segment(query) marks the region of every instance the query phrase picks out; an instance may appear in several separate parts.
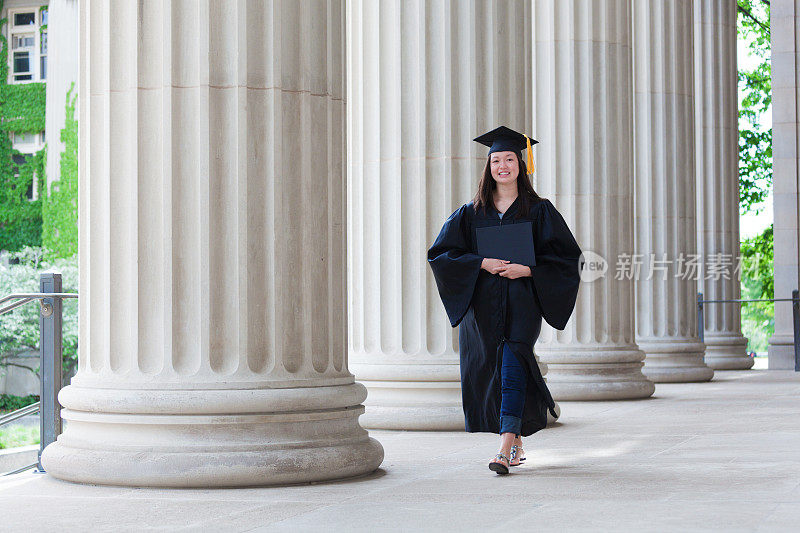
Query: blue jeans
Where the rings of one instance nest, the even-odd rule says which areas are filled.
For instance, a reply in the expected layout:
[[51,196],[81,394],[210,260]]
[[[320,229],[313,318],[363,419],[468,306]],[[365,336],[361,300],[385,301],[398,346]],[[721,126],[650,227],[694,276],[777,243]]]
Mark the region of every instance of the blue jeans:
[[527,377],[525,369],[510,349],[508,344],[504,344],[501,374],[501,386],[500,433],[510,432],[520,436],[521,428],[521,420],[525,399]]

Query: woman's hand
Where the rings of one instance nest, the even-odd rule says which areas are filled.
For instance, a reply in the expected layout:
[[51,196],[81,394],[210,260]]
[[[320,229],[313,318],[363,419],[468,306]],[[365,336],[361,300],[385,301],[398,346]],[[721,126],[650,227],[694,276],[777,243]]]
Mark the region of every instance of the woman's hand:
[[531,277],[532,273],[530,267],[523,265],[506,262],[507,263],[498,269],[498,275],[511,279],[515,279],[523,277]]
[[497,259],[489,258],[484,258],[481,265],[481,268],[492,274],[498,274],[502,268],[509,264],[509,261]]

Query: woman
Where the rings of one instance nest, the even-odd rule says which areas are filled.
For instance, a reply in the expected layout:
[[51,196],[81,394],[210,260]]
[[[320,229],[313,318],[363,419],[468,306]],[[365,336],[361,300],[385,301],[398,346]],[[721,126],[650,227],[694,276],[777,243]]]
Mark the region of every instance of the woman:
[[[463,406],[467,432],[491,432],[501,434],[500,451],[488,465],[491,470],[503,475],[524,460],[521,438],[546,427],[548,409],[555,418],[555,405],[536,363],[532,348],[540,332],[542,318],[557,329],[564,329],[574,307],[578,289],[581,251],[565,222],[550,201],[540,198],[533,189],[521,151],[526,148],[532,173],[531,139],[503,126],[474,139],[490,148],[487,162],[473,201],[462,206],[449,217],[427,255],[442,300],[452,326],[459,326],[460,365]],[[530,222],[534,256],[530,264],[514,263],[502,257],[485,257],[479,254],[478,229]]]

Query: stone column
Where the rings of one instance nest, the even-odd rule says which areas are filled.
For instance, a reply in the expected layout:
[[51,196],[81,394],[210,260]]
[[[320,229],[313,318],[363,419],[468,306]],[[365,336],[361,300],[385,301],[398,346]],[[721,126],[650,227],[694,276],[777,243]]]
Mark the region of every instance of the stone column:
[[363,422],[366,427],[425,430],[463,430],[457,332],[449,325],[424,256],[447,217],[474,195],[487,152],[470,139],[501,124],[523,131],[530,131],[530,43],[526,37],[526,1],[471,0],[451,3],[426,0],[348,1],[348,161],[349,329],[351,370],[370,390]]
[[[538,161],[536,186],[541,195],[550,199],[563,215],[583,250],[602,256],[610,269],[597,279],[582,284],[573,316],[563,332],[544,326],[536,350],[549,367],[549,384],[555,398],[562,400],[599,400],[649,397],[654,391],[654,385],[642,373],[644,355],[634,341],[634,282],[623,275],[618,281],[614,271],[617,257],[633,249],[633,197],[630,3],[626,0],[587,3],[576,0],[534,0],[532,14],[534,43],[533,58],[533,100],[534,136],[541,142],[537,147]],[[603,267],[603,260],[587,253],[588,266],[583,272]]]
[[64,434],[44,452],[43,465],[54,477],[87,483],[164,486],[226,486],[305,482],[359,475],[375,470],[383,459],[382,447],[357,424],[367,390],[349,373],[346,359],[344,189],[343,12],[340,0],[296,1],[262,3],[167,1],[106,3],[81,3],[81,64],[80,237],[80,360],[78,374],[60,396],[68,426]]
[[[732,271],[739,255],[738,127],[736,38],[737,9],[735,0],[695,0],[694,5],[694,31],[695,148],[697,185],[697,233],[698,253],[706,264],[709,257],[731,258]],[[753,361],[746,353],[747,340],[741,333],[741,307],[736,304],[706,304],[704,308],[704,321],[705,363],[713,369],[746,369],[752,367]],[[699,283],[705,299],[739,299],[741,295],[740,279],[732,273],[727,276],[710,276]]]
[[64,143],[61,139],[61,130],[65,127],[67,95],[73,82],[77,85],[71,96],[77,93],[79,48],[78,21],[78,0],[50,0],[48,7],[48,58],[46,88],[45,140],[48,147],[46,165],[47,186],[60,179],[60,161],[64,148]]
[[633,0],[633,18],[635,222],[635,252],[642,258],[642,271],[636,284],[636,342],[646,355],[644,373],[655,382],[685,382],[710,380],[714,373],[704,362],[704,347],[699,338],[696,298],[699,270],[690,268],[692,257],[697,255],[696,232],[693,85],[693,45],[692,0],[675,0],[668,2],[651,2],[647,0]]
[[[773,191],[774,213],[774,278],[775,298],[791,298],[791,291],[800,287],[800,234],[798,198],[800,198],[800,154],[797,147],[800,142],[800,121],[796,112],[800,104],[800,82],[797,75],[797,63],[800,20],[800,0],[774,0],[771,4],[771,45],[773,105]],[[792,307],[790,302],[775,303],[775,331],[768,343],[769,369],[794,369]]]

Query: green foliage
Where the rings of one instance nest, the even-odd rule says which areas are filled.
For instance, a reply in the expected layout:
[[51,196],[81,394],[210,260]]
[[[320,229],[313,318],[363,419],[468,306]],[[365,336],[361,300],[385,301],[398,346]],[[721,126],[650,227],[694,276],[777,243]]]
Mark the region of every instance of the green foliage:
[[[62,273],[63,292],[78,292],[78,274],[77,255],[64,259],[45,259],[53,255],[41,248],[27,247],[17,253],[12,254],[12,261],[17,262],[8,266],[0,265],[0,295],[39,291],[39,273],[46,270],[58,271]],[[9,359],[23,352],[39,350],[39,306],[32,302],[0,316],[0,368],[9,365]],[[77,363],[78,325],[78,302],[74,299],[64,299],[63,304],[63,369],[65,374],[71,372]]]
[[32,445],[40,443],[40,431],[38,426],[25,426],[18,425],[5,428],[0,428],[0,449],[7,449],[24,446]]
[[[39,82],[8,84],[3,80],[0,84],[0,108],[2,108],[2,115],[0,115],[0,129],[7,132],[32,132],[37,133],[45,130],[45,113],[46,87],[44,82]],[[7,47],[4,42],[3,48],[6,52],[3,57],[7,57]]]
[[[9,132],[28,133],[38,133],[45,129],[45,83],[8,84],[8,39],[0,33],[0,249],[15,251],[27,246],[41,246],[42,216],[42,206],[41,197],[45,195],[44,158],[45,151],[41,150],[29,157],[25,157],[25,163],[19,165],[14,162],[13,155],[23,155],[12,148],[12,143],[9,137]],[[41,198],[34,201],[27,200],[27,192],[36,174]],[[0,30],[8,21],[4,17],[0,22]],[[0,0],[0,11],[3,4]]]
[[740,187],[740,209],[743,214],[750,211],[759,212],[761,203],[767,198],[772,185],[772,128],[766,129],[760,124],[763,115],[770,110],[772,98],[771,93],[770,32],[770,4],[764,0],[738,0],[738,37],[748,42],[748,47],[761,61],[756,67],[750,70],[740,68],[738,72],[738,84],[743,96],[739,109],[739,165]]
[[[774,271],[773,228],[771,224],[762,234],[746,240],[741,243],[742,268],[742,299],[774,299]],[[774,332],[774,304],[770,302],[755,302],[742,305],[742,327],[743,333],[749,340],[748,351],[764,352],[767,350],[768,340]]]
[[[9,156],[7,164],[0,164],[0,249],[15,251],[27,245],[41,246],[42,212],[42,199],[30,200],[26,196],[36,174],[39,190],[45,190],[44,168],[45,154],[43,150],[25,159],[27,164],[17,166]],[[11,148],[11,142],[7,135],[0,133],[0,161],[6,161],[2,154],[23,155]]]
[[75,113],[77,93],[73,95],[74,82],[68,91],[66,102],[65,126],[61,132],[61,141],[65,143],[65,149],[60,158],[60,179],[52,184],[48,195],[44,202],[42,215],[43,219],[42,239],[44,247],[52,253],[52,257],[59,257],[64,258],[72,256],[78,252],[78,124]]
[[12,412],[37,402],[39,401],[39,396],[37,395],[20,396],[4,394],[0,394],[0,412]]
[[[738,20],[738,38],[745,41],[753,55],[761,61],[752,69],[738,68],[738,86],[742,97],[739,108],[739,174],[740,210],[742,214],[760,211],[772,187],[772,128],[761,125],[764,115],[770,111],[772,99],[771,79],[770,5],[767,0],[737,0]],[[773,238],[773,229],[770,225],[762,234],[741,242],[742,270],[742,299],[774,299]],[[742,306],[742,332],[749,340],[748,351],[765,352],[770,338],[774,330],[774,304],[770,302],[747,303]]]
[[[31,200],[27,199],[27,192],[33,181],[35,174],[38,178],[39,191],[44,189],[44,152],[40,151],[32,156],[25,158],[27,164],[17,165],[11,161],[7,164],[0,165],[0,249],[17,250],[26,245],[40,245],[42,220],[41,214],[42,204],[41,199]],[[17,150],[13,150],[8,136],[0,134],[0,155],[4,152],[14,155],[22,155]]]

